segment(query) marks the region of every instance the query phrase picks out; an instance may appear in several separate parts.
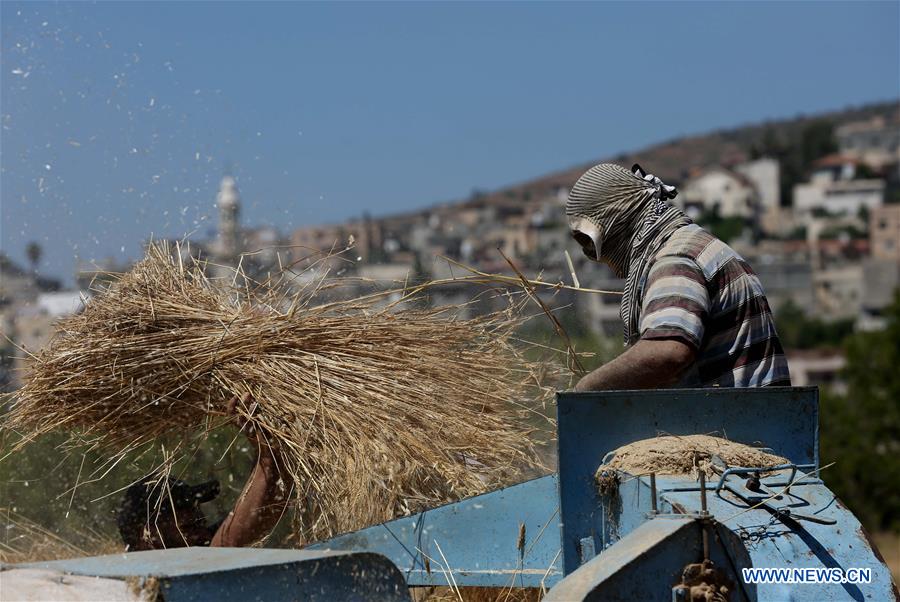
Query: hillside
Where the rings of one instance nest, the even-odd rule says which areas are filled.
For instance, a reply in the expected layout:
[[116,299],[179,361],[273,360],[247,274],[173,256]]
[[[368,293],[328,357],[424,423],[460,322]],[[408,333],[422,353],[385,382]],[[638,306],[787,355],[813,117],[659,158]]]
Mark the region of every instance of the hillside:
[[[636,162],[671,184],[681,184],[694,169],[716,164],[727,166],[747,160],[757,153],[785,155],[781,158],[787,180],[799,177],[802,168],[805,133],[824,128],[827,134],[834,127],[850,122],[881,116],[890,119],[900,119],[900,105],[896,100],[809,116],[801,115],[790,119],[776,120],[698,135],[678,138],[643,149],[609,157],[604,157],[532,180],[502,188],[477,198],[479,203],[503,202],[512,199],[528,201],[552,194],[561,188],[569,188],[586,169],[600,162],[610,161],[629,167]],[[788,191],[790,182],[783,182]]]

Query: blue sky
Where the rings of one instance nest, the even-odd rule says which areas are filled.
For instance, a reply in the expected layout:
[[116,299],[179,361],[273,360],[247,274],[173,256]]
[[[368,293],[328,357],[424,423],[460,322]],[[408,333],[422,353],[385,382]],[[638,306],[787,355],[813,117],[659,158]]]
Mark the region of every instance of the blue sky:
[[900,93],[900,3],[863,3],[330,3],[26,3],[2,2],[0,249],[21,262],[28,240],[45,246],[44,272],[69,279],[77,258],[135,258],[148,236],[206,235],[215,222],[214,197],[220,177],[227,169],[236,175],[244,198],[244,222],[289,228],[345,219],[366,211],[379,215],[467,196],[473,188],[490,189],[683,134],[897,98]]

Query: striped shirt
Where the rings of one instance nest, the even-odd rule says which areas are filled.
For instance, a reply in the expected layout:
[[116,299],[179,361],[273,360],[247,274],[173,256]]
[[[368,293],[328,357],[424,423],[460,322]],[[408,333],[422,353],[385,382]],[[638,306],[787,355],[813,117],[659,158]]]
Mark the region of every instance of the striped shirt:
[[679,229],[671,236],[653,260],[643,291],[639,324],[642,339],[675,339],[686,343],[696,351],[696,366],[683,381],[682,386],[729,387],[790,386],[790,378],[787,363],[761,283],[749,265],[733,249],[698,226],[693,224]]

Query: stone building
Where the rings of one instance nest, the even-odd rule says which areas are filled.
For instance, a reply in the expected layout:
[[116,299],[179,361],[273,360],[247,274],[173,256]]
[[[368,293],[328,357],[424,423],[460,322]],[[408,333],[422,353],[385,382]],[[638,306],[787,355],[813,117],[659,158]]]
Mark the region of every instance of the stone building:
[[812,271],[812,277],[815,313],[816,317],[828,321],[843,319],[857,319],[863,306],[863,281],[864,275],[862,263],[848,263],[843,265],[833,265]]
[[892,204],[876,208],[869,213],[869,231],[871,252],[874,259],[888,261],[900,262],[900,205]]
[[886,165],[900,163],[900,110],[891,117],[878,116],[868,120],[848,123],[838,127],[835,132],[841,153],[855,158],[875,168],[880,168]]

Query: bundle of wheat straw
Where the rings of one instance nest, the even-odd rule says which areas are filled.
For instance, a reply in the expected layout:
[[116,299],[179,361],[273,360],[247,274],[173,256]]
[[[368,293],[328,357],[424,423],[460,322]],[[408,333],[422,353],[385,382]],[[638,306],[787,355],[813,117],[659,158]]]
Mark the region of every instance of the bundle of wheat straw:
[[289,296],[280,286],[234,289],[208,277],[198,262],[186,265],[172,249],[156,244],[144,260],[88,302],[83,312],[59,323],[55,339],[36,356],[23,388],[16,393],[5,427],[28,436],[65,428],[121,454],[167,433],[207,427],[222,421],[230,397],[249,393],[259,404],[240,411],[282,455],[298,507],[301,541],[315,539],[472,494],[509,480],[535,459],[518,401],[533,377],[535,366],[522,358],[510,338],[520,319],[511,311],[468,320],[454,319],[452,308],[424,309],[386,307],[381,295],[317,304],[315,292]]

